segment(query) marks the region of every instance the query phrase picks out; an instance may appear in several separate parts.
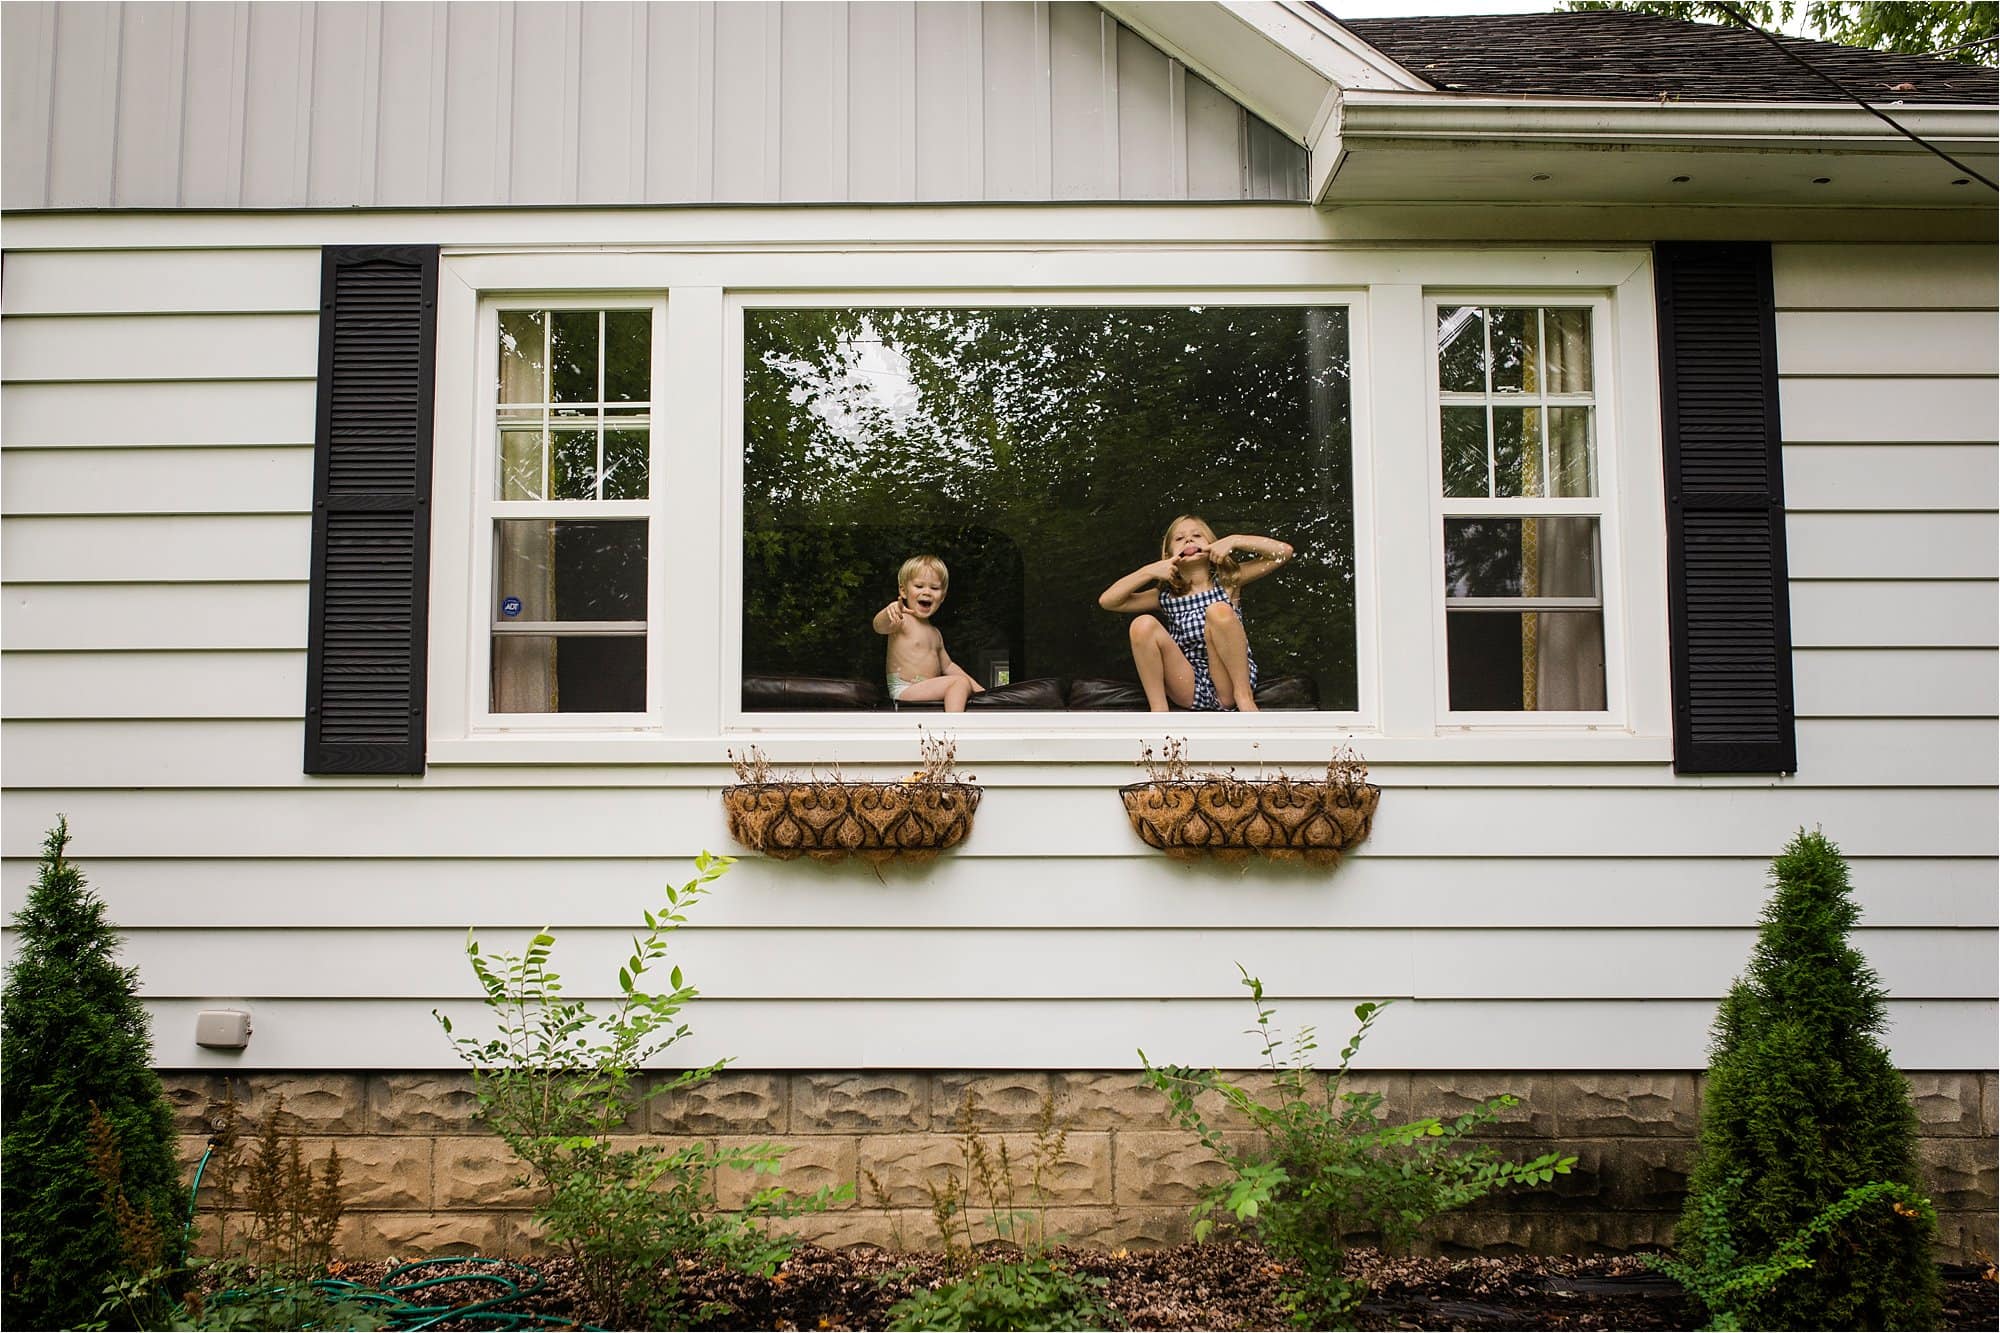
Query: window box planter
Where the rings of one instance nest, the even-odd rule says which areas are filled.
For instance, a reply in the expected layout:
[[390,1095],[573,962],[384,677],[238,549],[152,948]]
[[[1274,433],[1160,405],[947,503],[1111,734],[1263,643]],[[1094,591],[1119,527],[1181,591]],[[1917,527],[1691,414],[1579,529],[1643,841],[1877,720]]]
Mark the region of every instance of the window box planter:
[[1336,865],[1342,852],[1368,837],[1381,792],[1374,784],[1295,779],[1241,780],[1225,776],[1206,775],[1135,783],[1119,789],[1132,826],[1145,843],[1180,861],[1208,857],[1238,863],[1255,854],[1275,860],[1303,861],[1316,866]]
[[746,847],[782,861],[804,856],[821,861],[838,861],[854,855],[875,863],[893,859],[921,862],[961,843],[969,832],[982,790],[969,782],[953,780],[882,782],[785,781],[748,782],[723,788],[730,835]]

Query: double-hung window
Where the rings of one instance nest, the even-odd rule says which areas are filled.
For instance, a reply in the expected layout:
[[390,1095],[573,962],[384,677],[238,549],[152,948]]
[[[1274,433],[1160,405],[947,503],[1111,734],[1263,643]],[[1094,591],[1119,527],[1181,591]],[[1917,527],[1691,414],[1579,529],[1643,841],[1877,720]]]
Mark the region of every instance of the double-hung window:
[[1601,363],[1595,342],[1608,314],[1602,301],[1527,303],[1448,299],[1433,301],[1435,414],[1446,658],[1445,709],[1448,714],[1601,713],[1607,709],[1606,596],[1609,515]]
[[492,714],[580,714],[639,715],[649,713],[648,636],[653,513],[655,303],[540,301],[492,304],[484,326],[490,339],[493,390],[480,526],[488,541],[489,709]]

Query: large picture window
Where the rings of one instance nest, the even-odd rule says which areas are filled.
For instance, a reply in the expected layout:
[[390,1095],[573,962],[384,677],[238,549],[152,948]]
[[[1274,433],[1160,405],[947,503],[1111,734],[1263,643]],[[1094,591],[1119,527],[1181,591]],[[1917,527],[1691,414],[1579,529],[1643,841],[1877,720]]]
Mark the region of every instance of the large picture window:
[[1448,705],[1455,712],[1602,711],[1606,706],[1604,587],[1601,553],[1605,512],[1599,477],[1592,307],[1582,306],[1438,303],[1435,312]]
[[1218,535],[1265,535],[1293,548],[1284,566],[1242,592],[1242,615],[1262,685],[1287,681],[1286,706],[1350,711],[1357,707],[1349,316],[1338,304],[751,308],[744,310],[744,479],[742,653],[746,710],[789,696],[819,707],[886,708],[884,639],[870,621],[898,596],[897,570],[912,555],[938,556],[950,580],[934,622],[953,661],[999,699],[1034,708],[1131,707],[1134,670],[1128,616],[1099,609],[1099,595],[1121,577],[1157,559],[1170,520],[1199,514]]

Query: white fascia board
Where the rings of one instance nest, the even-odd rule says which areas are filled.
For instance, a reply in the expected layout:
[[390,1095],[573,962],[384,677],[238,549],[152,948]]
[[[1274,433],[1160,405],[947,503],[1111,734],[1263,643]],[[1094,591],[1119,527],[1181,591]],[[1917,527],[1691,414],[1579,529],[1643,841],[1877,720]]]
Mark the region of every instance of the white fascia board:
[[[1565,146],[1724,152],[1776,148],[1837,154],[1843,151],[1925,151],[1863,108],[1824,104],[1774,103],[1694,103],[1492,98],[1352,89],[1339,97],[1336,118],[1311,148],[1310,199],[1326,204],[1342,158],[1375,142],[1434,140],[1492,147],[1544,148]],[[2000,118],[1991,109],[1959,106],[1902,106],[1882,108],[1913,133],[1946,149],[1990,153],[2000,141]]]
[[1310,148],[1333,117],[1342,88],[1418,91],[1430,86],[1306,5],[1267,0],[1238,3],[1187,3],[1182,0],[1103,0],[1101,8],[1298,144]]

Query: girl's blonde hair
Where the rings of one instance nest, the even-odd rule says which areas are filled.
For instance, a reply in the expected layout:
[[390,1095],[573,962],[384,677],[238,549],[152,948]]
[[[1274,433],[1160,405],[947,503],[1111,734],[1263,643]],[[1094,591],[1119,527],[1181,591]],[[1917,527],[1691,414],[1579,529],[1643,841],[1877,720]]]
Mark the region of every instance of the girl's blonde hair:
[[[1170,523],[1161,538],[1161,558],[1173,557],[1172,542],[1174,531],[1184,523],[1191,521],[1200,525],[1212,545],[1215,539],[1213,527],[1198,515],[1184,514],[1176,516]],[[1216,582],[1226,589],[1233,591],[1237,585],[1239,562],[1231,555],[1211,563]],[[1169,588],[1176,595],[1184,595],[1189,589],[1189,582],[1177,567],[1174,574],[1168,581]]]
[[940,558],[930,554],[919,554],[906,559],[899,568],[897,579],[899,592],[906,590],[914,576],[920,571],[927,569],[937,576],[941,593],[948,592],[949,576],[948,568]]

